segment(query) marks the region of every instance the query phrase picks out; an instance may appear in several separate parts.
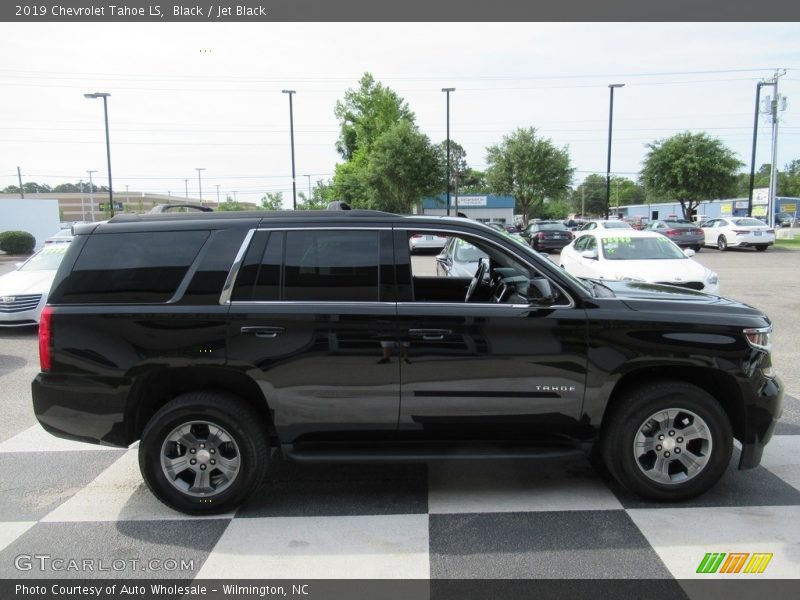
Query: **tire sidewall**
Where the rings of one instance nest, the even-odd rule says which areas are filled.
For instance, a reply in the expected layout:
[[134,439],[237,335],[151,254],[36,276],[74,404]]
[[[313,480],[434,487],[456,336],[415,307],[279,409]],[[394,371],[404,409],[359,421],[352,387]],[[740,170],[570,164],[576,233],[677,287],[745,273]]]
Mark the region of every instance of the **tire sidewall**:
[[[733,448],[731,427],[728,418],[721,406],[703,391],[690,386],[663,386],[646,401],[626,411],[618,420],[610,459],[612,464],[610,469],[625,487],[645,498],[660,501],[677,501],[690,498],[704,492],[714,485],[724,473],[730,462]],[[686,482],[674,484],[661,484],[650,479],[640,468],[634,456],[633,447],[635,436],[648,417],[662,409],[687,409],[703,419],[711,432],[712,450],[707,464],[701,472]]]
[[[259,452],[252,431],[248,431],[247,422],[225,411],[206,406],[180,406],[172,407],[168,404],[153,417],[144,431],[139,448],[139,462],[143,477],[154,494],[167,505],[183,512],[194,513],[211,513],[222,512],[238,505],[257,483],[263,470],[263,465],[259,465]],[[161,452],[165,438],[179,425],[193,421],[206,421],[222,427],[234,440],[239,450],[240,462],[239,472],[233,482],[219,494],[203,497],[190,496],[175,488],[164,473],[161,464]]]

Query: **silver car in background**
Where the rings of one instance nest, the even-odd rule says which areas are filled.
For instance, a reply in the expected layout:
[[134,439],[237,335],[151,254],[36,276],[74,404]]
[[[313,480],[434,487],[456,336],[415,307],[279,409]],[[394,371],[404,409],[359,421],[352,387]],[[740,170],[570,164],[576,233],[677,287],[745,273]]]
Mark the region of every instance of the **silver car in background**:
[[48,295],[57,270],[70,244],[53,244],[44,248],[33,255],[15,270],[0,277],[0,327],[17,327],[38,325],[43,307],[46,305]]

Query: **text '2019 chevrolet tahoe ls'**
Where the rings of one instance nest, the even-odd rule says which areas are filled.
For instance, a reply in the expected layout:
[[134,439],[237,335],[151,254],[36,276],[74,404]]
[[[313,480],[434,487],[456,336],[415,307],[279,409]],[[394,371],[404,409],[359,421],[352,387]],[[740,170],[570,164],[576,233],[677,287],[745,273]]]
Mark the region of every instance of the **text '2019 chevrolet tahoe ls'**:
[[[311,212],[121,215],[105,223],[80,226],[54,281],[40,327],[41,370],[32,384],[34,411],[45,429],[60,437],[124,447],[138,440],[142,476],[155,495],[170,506],[189,513],[228,511],[259,486],[273,448],[280,446],[288,458],[312,461],[426,460],[432,458],[555,457],[589,450],[626,488],[650,500],[681,500],[704,492],[720,478],[731,459],[734,438],[742,442],[740,468],[756,467],[781,410],[782,386],[771,369],[769,320],[761,311],[732,301],[673,286],[577,280],[532,250],[480,223],[458,218],[414,217],[358,210]],[[410,257],[409,239],[417,235],[447,236],[449,249],[436,256]]]

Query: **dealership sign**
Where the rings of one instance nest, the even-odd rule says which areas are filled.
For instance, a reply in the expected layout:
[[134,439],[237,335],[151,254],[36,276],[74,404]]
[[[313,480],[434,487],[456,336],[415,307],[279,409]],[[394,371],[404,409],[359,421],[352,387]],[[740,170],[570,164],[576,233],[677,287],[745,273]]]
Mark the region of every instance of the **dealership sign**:
[[487,196],[461,196],[457,200],[459,207],[487,207]]

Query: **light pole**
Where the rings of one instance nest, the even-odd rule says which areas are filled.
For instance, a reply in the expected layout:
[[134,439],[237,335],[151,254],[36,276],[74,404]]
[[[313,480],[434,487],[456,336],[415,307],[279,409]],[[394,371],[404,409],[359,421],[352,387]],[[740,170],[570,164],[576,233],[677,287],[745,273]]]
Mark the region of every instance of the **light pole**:
[[188,201],[188,178],[186,178],[184,179],[185,185],[185,197]]
[[446,92],[446,213],[448,217],[450,214],[450,189],[451,185],[450,178],[450,93],[456,90],[453,88],[442,88],[442,92]]
[[95,219],[94,209],[93,194],[93,189],[92,174],[98,171],[95,170],[88,170],[87,172],[89,175],[89,183],[90,189],[89,191],[90,215],[93,222]]
[[111,95],[108,93],[103,93],[98,92],[94,93],[83,94],[85,98],[92,99],[102,98],[103,100],[105,125],[105,131],[107,151],[108,180],[109,196],[110,216],[114,217],[114,209],[113,194],[110,149],[109,126],[108,121],[107,98]]
[[307,178],[308,182],[308,194],[307,203],[310,207],[311,199],[311,175],[307,174],[302,175]]
[[202,191],[201,172],[207,169],[203,168],[196,168],[196,169],[198,176],[199,195],[200,203],[201,207],[203,203],[202,196]]
[[220,184],[216,184],[216,191],[217,201],[217,205],[219,205],[220,201]]
[[293,133],[293,94],[297,92],[294,90],[282,90],[282,93],[288,94],[289,98],[290,118],[290,132],[291,150],[292,172],[293,198],[293,209],[297,210],[296,193],[296,185],[295,162],[294,136]]
[[625,84],[610,84],[608,85],[610,92],[609,117],[608,146],[607,159],[606,195],[605,202],[605,219],[609,218],[610,185],[611,154],[613,115],[613,111],[614,89],[624,87]]

